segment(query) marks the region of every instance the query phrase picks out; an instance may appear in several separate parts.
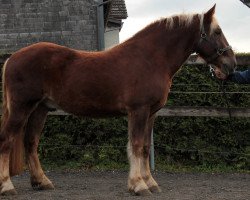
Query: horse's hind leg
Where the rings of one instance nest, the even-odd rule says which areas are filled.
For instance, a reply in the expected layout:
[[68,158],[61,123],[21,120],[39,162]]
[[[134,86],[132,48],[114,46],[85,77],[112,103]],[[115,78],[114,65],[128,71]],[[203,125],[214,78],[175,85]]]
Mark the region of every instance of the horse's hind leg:
[[128,187],[129,191],[136,194],[137,195],[142,195],[142,196],[151,194],[148,187],[143,178],[141,172],[141,166],[143,159],[144,139],[147,127],[147,123],[149,115],[149,109],[145,108],[141,108],[134,111],[130,111],[128,115],[129,142],[128,143],[128,155],[130,166],[130,170],[128,180]]
[[[32,106],[28,106],[21,104],[18,105],[13,103],[12,105],[5,106],[3,115],[2,120],[2,124],[0,136],[0,191],[1,195],[16,194],[14,187],[10,179],[10,175],[15,175],[20,173],[23,169],[23,154],[22,156],[23,148],[23,130],[27,119],[29,115],[32,110]],[[11,157],[11,163],[10,160],[10,155]]]
[[149,160],[151,141],[151,136],[154,122],[155,118],[155,115],[152,116],[148,118],[147,129],[146,134],[144,140],[144,145],[142,161],[141,166],[141,171],[142,177],[151,192],[155,193],[157,192],[161,192],[161,190],[158,185],[157,183],[152,176],[150,170]]
[[12,183],[10,179],[9,170],[9,157],[11,149],[10,147],[11,139],[8,134],[6,134],[5,128],[6,124],[8,121],[9,113],[7,109],[4,109],[3,113],[2,114],[1,128],[0,139],[0,193],[1,195],[6,194],[16,194],[16,192]]
[[48,111],[47,107],[45,107],[41,102],[41,104],[37,106],[37,108],[33,111],[28,120],[25,132],[25,148],[27,161],[31,176],[31,184],[34,189],[44,190],[47,189],[54,189],[54,187],[52,183],[46,176],[43,171],[38,157],[37,150],[41,133],[45,122]]

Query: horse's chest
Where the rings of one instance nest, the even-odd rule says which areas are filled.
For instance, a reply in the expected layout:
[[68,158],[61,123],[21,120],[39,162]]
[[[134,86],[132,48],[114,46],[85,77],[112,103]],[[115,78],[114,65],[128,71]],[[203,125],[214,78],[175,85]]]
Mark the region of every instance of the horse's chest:
[[170,90],[171,85],[171,81],[167,81],[167,85],[166,83],[161,85],[158,89],[158,91],[156,88],[157,94],[156,93],[157,101],[159,104],[159,106],[164,106],[168,98],[168,97]]

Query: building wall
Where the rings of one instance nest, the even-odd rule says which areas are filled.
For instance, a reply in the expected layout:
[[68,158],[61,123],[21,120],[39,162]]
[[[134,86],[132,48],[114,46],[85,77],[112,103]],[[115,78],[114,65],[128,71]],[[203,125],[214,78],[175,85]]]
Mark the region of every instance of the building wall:
[[105,45],[105,49],[111,48],[112,47],[118,44],[119,44],[120,40],[119,42],[119,29],[115,27],[109,27],[111,28],[106,28],[105,35],[104,33]]
[[10,53],[28,45],[42,41],[47,41],[71,47],[76,49],[91,50],[97,50],[97,29],[96,8],[93,0],[0,0],[0,52]]

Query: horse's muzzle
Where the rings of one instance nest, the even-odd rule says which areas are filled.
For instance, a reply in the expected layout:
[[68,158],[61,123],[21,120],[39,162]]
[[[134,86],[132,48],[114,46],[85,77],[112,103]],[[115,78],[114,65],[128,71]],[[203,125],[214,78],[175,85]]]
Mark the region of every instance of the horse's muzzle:
[[234,60],[226,61],[225,63],[225,61],[222,63],[221,70],[226,76],[227,74],[227,76],[235,71],[237,67],[237,64],[236,59],[232,59]]

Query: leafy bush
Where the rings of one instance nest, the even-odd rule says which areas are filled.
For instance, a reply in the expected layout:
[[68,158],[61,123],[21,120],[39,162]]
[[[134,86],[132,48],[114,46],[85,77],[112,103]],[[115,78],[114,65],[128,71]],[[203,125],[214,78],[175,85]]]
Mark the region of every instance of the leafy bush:
[[[250,122],[249,118],[233,118],[195,117],[158,117],[155,124],[154,130],[154,134],[156,158],[158,164],[167,164],[193,166],[204,166],[208,167],[220,165],[229,166],[235,169],[240,169],[249,170],[250,144],[249,146]],[[71,116],[49,116],[44,131],[44,136],[42,137],[40,149],[40,156],[43,161],[49,165],[56,163],[59,166],[68,166],[68,163],[84,168],[100,167],[104,168],[115,167],[123,167],[128,165],[126,153],[127,135],[127,118],[93,119],[82,119]],[[220,91],[220,87],[216,81],[209,75],[209,70],[201,66],[195,67],[186,66],[176,75],[167,106],[173,105],[184,106],[227,106],[227,100],[231,106],[242,107],[249,107],[250,103],[248,94],[230,94],[225,98],[220,94],[215,93],[209,94],[204,94],[176,93],[173,91]],[[225,86],[227,91],[248,91],[248,87],[244,87],[231,83]]]

